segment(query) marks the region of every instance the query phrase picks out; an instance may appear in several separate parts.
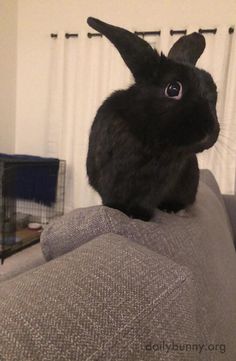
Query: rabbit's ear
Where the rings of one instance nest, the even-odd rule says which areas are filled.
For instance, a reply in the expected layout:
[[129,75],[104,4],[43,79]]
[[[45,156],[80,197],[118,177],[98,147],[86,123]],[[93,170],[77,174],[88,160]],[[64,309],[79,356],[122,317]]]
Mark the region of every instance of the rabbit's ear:
[[145,41],[139,37],[135,34],[128,31],[122,28],[108,24],[97,19],[90,17],[87,20],[88,25],[104,35],[110,40],[117,49],[136,80],[147,79],[151,75],[157,64],[159,57],[158,53],[152,49],[152,47]]
[[197,61],[203,52],[205,48],[205,40],[204,36],[199,33],[195,32],[194,33],[181,37],[172,47],[169,52],[168,57],[169,58],[180,62],[184,62],[189,63],[195,65]]

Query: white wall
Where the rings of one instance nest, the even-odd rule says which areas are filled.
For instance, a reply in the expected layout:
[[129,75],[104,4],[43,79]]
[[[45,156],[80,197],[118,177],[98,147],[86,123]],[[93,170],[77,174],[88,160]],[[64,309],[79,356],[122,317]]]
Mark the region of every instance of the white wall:
[[48,100],[47,93],[49,74],[48,65],[49,61],[51,40],[49,36],[51,32],[65,31],[72,32],[78,32],[83,29],[89,30],[86,22],[87,16],[94,16],[117,25],[123,26],[132,30],[157,30],[162,26],[173,26],[173,28],[182,28],[190,24],[205,27],[214,27],[220,24],[232,25],[236,23],[236,0],[214,0],[210,1],[202,0],[164,0],[160,1],[152,0],[59,0],[18,0],[18,48],[17,77],[17,103],[16,126],[16,152],[45,155],[45,131],[47,123],[47,108]]
[[17,45],[17,0],[0,0],[0,47],[1,51],[0,62],[0,152],[10,153],[14,152],[15,134],[16,101],[16,67]]

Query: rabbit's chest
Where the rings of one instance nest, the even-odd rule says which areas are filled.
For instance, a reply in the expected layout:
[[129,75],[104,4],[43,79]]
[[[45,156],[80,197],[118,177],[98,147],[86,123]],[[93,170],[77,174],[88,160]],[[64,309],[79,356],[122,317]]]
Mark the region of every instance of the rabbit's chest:
[[182,171],[185,166],[187,160],[183,159],[169,159],[168,157],[164,156],[162,157],[150,159],[150,161],[146,163],[143,167],[139,168],[140,175],[143,173],[148,172],[148,169],[152,179],[156,182],[160,183],[170,183],[174,182]]

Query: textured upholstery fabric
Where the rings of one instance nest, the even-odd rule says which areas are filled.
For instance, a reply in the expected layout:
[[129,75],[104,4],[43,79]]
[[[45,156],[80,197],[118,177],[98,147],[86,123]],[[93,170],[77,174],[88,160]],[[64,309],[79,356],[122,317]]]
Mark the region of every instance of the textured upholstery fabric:
[[200,182],[196,203],[183,214],[167,214],[158,210],[151,223],[130,219],[125,215],[117,210],[100,206],[75,210],[50,226],[44,233],[42,239],[43,251],[47,259],[56,257],[77,247],[98,235],[110,232],[122,235],[133,241],[143,245],[159,254],[167,257],[178,264],[186,267],[192,272],[196,285],[196,321],[203,341],[207,344],[225,344],[227,350],[222,359],[222,354],[205,352],[201,356],[201,360],[236,360],[236,347],[235,343],[236,325],[236,284],[235,280],[236,270],[236,257],[229,222],[222,198],[214,185],[212,190],[204,182]]
[[206,169],[200,171],[200,181],[208,185],[211,189],[216,195],[222,204],[224,204],[222,196],[218,185],[214,176],[211,172],[210,170]]
[[214,192],[217,196],[218,198],[224,206],[228,216],[229,222],[229,226],[231,230],[234,241],[236,248],[236,196],[234,195],[221,195],[219,187],[213,175],[209,170],[205,169],[201,171],[200,176],[201,181],[202,181],[208,185]]
[[[97,236],[109,232],[113,232],[126,235],[126,228],[124,232],[124,224],[141,224],[144,222],[135,220],[130,222],[130,219],[120,212],[101,206],[96,206],[92,207],[77,209],[65,215],[49,225],[44,231],[41,237],[41,247],[46,260],[50,260],[70,251],[87,242]],[[221,213],[223,216],[223,222],[227,222],[229,230],[231,230],[230,222],[225,210],[224,201],[214,177],[209,170],[203,170],[201,173],[201,180],[199,186],[199,190],[196,204],[187,211],[185,215],[189,217],[187,222],[194,222],[197,217],[198,209],[199,199],[200,197],[204,207],[208,207],[208,190],[205,186],[206,183],[217,197],[222,206],[221,209]],[[171,219],[176,219],[179,224],[179,217],[175,215],[169,215],[163,212],[157,210],[153,220],[154,222],[158,222],[157,218],[159,217],[164,218],[167,223]],[[114,223],[118,223],[121,227],[110,227]],[[148,229],[151,222],[150,221],[146,227]],[[192,217],[190,216],[195,213],[196,217]],[[185,231],[183,228],[183,236],[185,236]],[[205,197],[201,196],[202,193],[205,193]],[[153,225],[151,225],[151,231],[152,232]],[[132,237],[133,231],[130,235]]]
[[225,205],[230,221],[232,229],[235,246],[236,249],[236,195],[224,195],[223,197]]
[[160,345],[164,342],[170,344],[174,341],[175,345],[180,345],[196,343],[199,339],[196,327],[196,301],[194,281],[188,269],[178,265],[167,258],[149,250],[120,236],[108,234],[96,239],[68,254],[7,282],[3,282],[0,287],[0,361],[109,361],[198,360],[199,351],[188,352],[157,350],[155,345]]

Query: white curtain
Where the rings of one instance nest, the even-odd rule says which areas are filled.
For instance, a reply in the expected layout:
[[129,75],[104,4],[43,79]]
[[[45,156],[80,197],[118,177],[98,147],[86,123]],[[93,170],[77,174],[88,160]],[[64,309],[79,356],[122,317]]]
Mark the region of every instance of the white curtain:
[[132,79],[129,70],[123,65],[123,61],[118,55],[116,51],[110,44],[108,40],[103,37],[96,36],[89,39],[86,33],[80,33],[78,38],[73,38],[65,39],[63,32],[61,32],[56,39],[52,38],[51,57],[51,76],[49,80],[49,100],[47,116],[48,116],[48,134],[46,143],[47,155],[53,157],[58,157],[66,160],[67,165],[66,178],[66,189],[65,210],[69,211],[77,207],[83,207],[102,203],[98,194],[89,186],[86,171],[86,160],[90,128],[98,108],[108,95],[113,91],[130,86]]
[[[67,163],[66,190],[66,211],[79,207],[89,206],[101,203],[100,197],[88,184],[86,173],[86,160],[90,128],[98,108],[108,95],[115,90],[127,88],[133,81],[130,73],[117,51],[105,37],[95,36],[89,39],[86,32],[80,32],[78,38],[65,39],[63,31],[56,38],[51,39],[51,53],[48,106],[48,126],[46,140],[47,155],[64,159]],[[222,134],[216,146],[210,150],[199,155],[199,163],[201,168],[208,168],[212,170],[220,185],[222,192],[227,193],[235,193],[235,166],[234,133],[236,125],[236,33],[229,34],[227,26],[217,28],[217,34],[205,34],[207,46],[205,51],[197,65],[212,74],[218,87],[218,114],[222,129]],[[170,36],[170,28],[161,29],[161,35],[145,36],[145,40],[158,50],[167,54],[171,46],[182,35],[176,34]],[[187,34],[199,29],[188,27]]]
[[217,27],[217,33],[207,35],[206,40],[207,46],[206,51],[197,65],[211,73],[217,85],[218,93],[217,112],[221,128],[221,132],[218,141],[214,147],[206,152],[202,153],[199,157],[199,161],[201,168],[210,168],[218,180],[222,193],[231,194],[235,193],[235,185],[236,151],[234,137],[236,122],[236,37],[235,33],[229,34],[229,27]]

